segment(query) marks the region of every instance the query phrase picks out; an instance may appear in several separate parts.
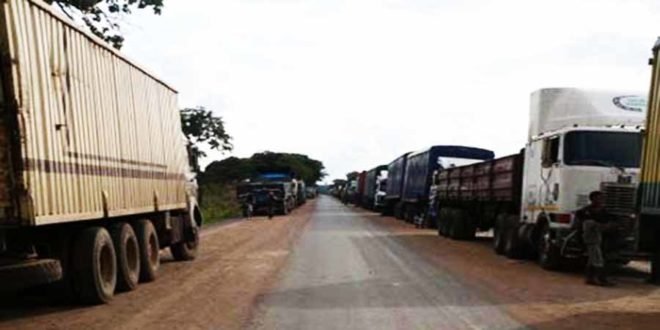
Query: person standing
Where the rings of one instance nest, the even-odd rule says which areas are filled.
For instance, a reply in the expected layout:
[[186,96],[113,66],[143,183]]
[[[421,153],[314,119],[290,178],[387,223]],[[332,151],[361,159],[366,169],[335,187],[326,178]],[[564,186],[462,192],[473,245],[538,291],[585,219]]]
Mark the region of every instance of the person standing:
[[251,219],[254,209],[255,199],[254,195],[250,192],[249,192],[245,195],[244,204],[244,215],[247,219]]
[[276,205],[278,200],[273,191],[269,191],[268,194],[267,204],[268,210],[268,218],[271,219],[274,217]]
[[594,191],[589,194],[590,204],[576,212],[576,218],[580,221],[582,232],[582,238],[586,248],[588,259],[586,268],[585,279],[586,284],[604,286],[613,286],[614,284],[607,277],[607,265],[603,253],[603,234],[607,232],[611,232],[615,229],[613,221],[613,216],[605,210],[604,197],[601,191]]

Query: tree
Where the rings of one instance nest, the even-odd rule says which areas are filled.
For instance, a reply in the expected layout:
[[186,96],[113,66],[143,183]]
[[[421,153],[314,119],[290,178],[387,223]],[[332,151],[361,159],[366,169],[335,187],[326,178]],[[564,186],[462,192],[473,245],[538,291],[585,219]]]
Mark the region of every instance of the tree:
[[[186,108],[181,111],[182,130],[188,140],[191,154],[196,159],[206,156],[206,153],[200,149],[200,145],[206,145],[213,150],[218,150],[222,152],[230,151],[234,148],[231,143],[231,136],[226,132],[222,118],[214,115],[212,111],[202,107]],[[195,171],[199,172],[198,167]]]
[[151,8],[156,16],[161,14],[164,0],[44,0],[49,4],[54,4],[66,15],[73,20],[79,19],[82,20],[92,33],[102,39],[119,49],[123,46],[124,38],[121,33],[119,23],[124,15],[131,14],[133,9],[144,9]]
[[312,186],[326,176],[322,162],[312,159],[305,155],[297,154],[268,152],[256,153],[249,158],[240,158],[232,157],[219,161],[213,162],[207,166],[201,178],[200,182],[205,183],[226,183],[237,182],[246,179],[253,179],[264,173],[274,172],[291,174],[295,178],[302,179],[308,186]]
[[355,180],[359,176],[359,172],[355,171],[354,171],[347,173],[347,175],[346,176],[348,180]]

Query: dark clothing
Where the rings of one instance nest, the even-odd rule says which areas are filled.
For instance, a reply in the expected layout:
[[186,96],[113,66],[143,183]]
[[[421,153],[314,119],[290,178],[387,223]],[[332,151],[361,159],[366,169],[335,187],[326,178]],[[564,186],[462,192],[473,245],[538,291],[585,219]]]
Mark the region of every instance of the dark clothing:
[[576,212],[576,217],[579,222],[578,224],[582,232],[583,241],[585,245],[595,244],[602,245],[602,233],[606,231],[613,220],[613,216],[602,208],[600,209],[593,208],[592,204],[581,209]]
[[277,202],[279,199],[273,194],[269,194],[267,200],[268,215],[269,219],[272,219],[275,214],[275,210]]
[[613,220],[613,216],[602,208],[598,209],[590,205],[581,209],[576,212],[576,218],[578,222],[578,229],[582,231],[582,237],[586,250],[588,258],[588,267],[602,268],[605,267],[606,261],[603,254],[603,233],[608,231]]

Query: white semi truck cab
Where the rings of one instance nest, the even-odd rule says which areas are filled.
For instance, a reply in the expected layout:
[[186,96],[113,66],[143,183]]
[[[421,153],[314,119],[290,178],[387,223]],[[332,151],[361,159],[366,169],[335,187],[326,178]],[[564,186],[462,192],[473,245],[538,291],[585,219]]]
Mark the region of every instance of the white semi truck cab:
[[376,186],[374,198],[374,205],[375,209],[380,210],[384,206],[385,202],[385,197],[387,194],[387,186],[388,170],[381,170],[378,174],[376,180]]
[[529,135],[525,150],[521,210],[521,223],[546,225],[551,229],[569,228],[574,211],[589,204],[588,193],[598,190],[604,191],[611,210],[622,213],[634,214],[636,185],[638,181],[642,144],[642,134],[646,108],[646,98],[643,93],[616,92],[567,88],[549,88],[533,92],[531,99]]

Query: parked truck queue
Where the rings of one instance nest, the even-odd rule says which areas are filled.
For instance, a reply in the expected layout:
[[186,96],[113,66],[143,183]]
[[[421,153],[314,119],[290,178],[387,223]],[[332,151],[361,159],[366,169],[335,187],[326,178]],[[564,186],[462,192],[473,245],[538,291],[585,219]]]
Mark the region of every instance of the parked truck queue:
[[[472,240],[478,232],[493,232],[493,251],[513,259],[534,258],[544,269],[557,270],[585,262],[587,253],[575,212],[589,204],[589,197],[592,192],[601,192],[604,197],[606,211],[612,215],[617,229],[617,238],[608,262],[622,266],[633,260],[651,260],[651,281],[660,284],[660,208],[658,147],[660,140],[658,124],[660,116],[660,67],[658,60],[660,41],[653,47],[652,80],[649,93],[641,92],[596,90],[576,88],[545,88],[532,92],[530,101],[527,143],[514,154],[497,157],[490,150],[466,146],[434,146],[415,152],[406,152],[387,165],[387,185],[380,210],[385,215],[391,215],[419,226],[436,229],[439,235],[461,240]],[[365,195],[360,197],[366,209],[378,209],[375,182],[366,179]]]
[[[306,203],[307,199],[315,198],[316,194],[315,187],[307,187],[304,181],[300,179],[296,179],[294,174],[277,172],[278,173],[263,173],[254,178],[250,178],[246,179],[236,187],[236,197],[239,202],[245,206],[249,203],[255,214],[263,214],[276,213],[282,215],[286,215],[296,208]],[[247,216],[246,207],[244,207],[243,215]],[[270,201],[272,197],[276,201]],[[273,193],[273,197],[268,196]]]

